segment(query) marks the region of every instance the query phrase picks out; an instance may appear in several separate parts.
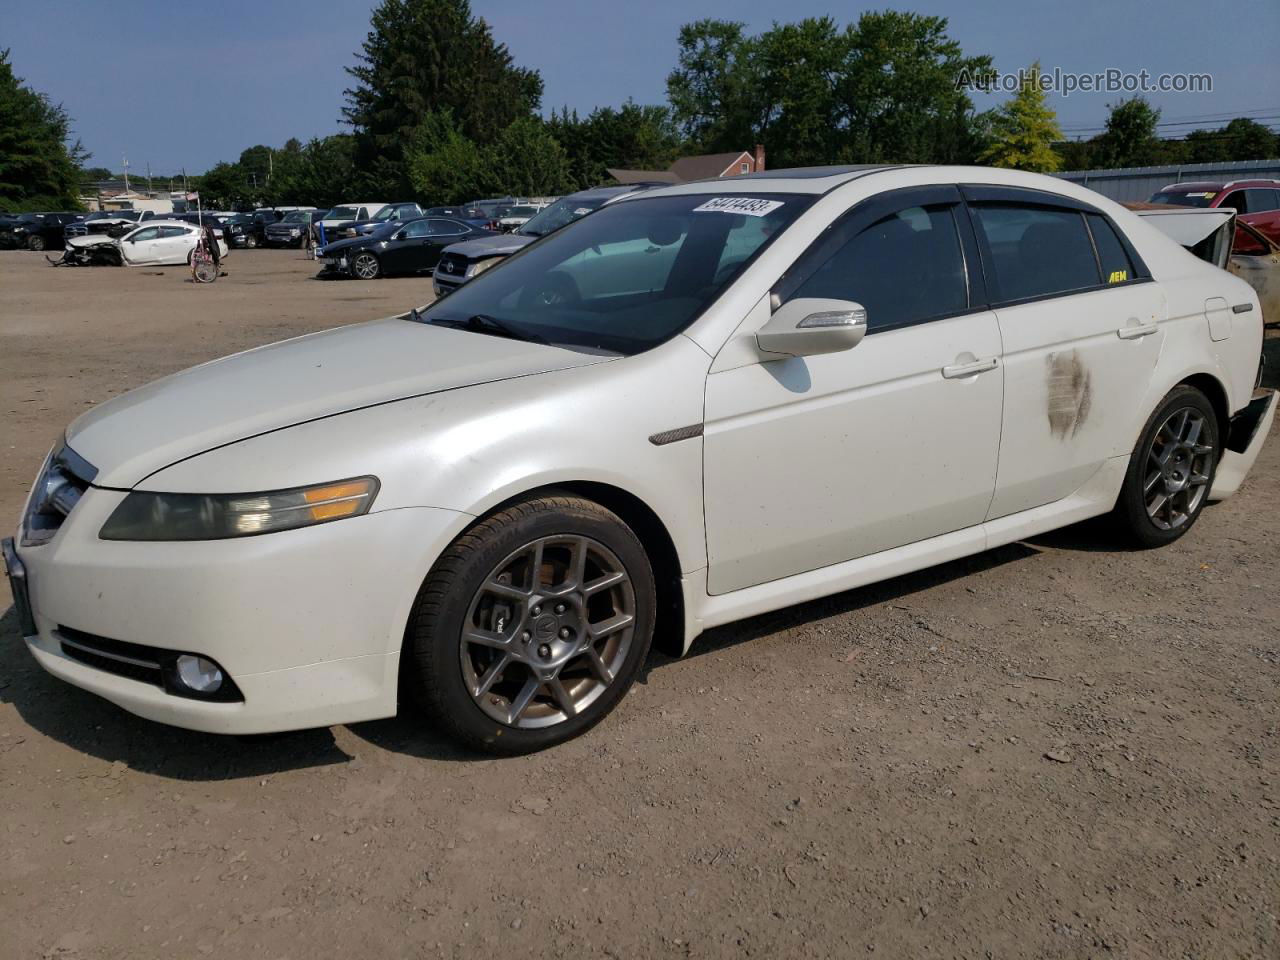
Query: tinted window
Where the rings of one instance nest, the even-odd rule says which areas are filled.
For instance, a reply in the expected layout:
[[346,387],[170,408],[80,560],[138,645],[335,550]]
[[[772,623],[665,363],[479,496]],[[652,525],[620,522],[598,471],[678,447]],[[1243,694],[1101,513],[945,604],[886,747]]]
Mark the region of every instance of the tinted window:
[[165,226],[159,228],[159,237],[168,238],[182,236],[188,232],[188,228],[176,226]]
[[1001,301],[1012,301],[1065,293],[1098,286],[1100,282],[1097,262],[1083,216],[1077,211],[1015,204],[977,204],[973,207],[978,227],[985,237],[992,262],[996,291],[995,298]]
[[769,222],[751,229],[755,244],[744,240],[740,248],[752,257],[812,202],[813,197],[771,193],[765,198],[735,197],[732,201],[751,213],[737,213],[711,195],[685,195],[640,199],[606,207],[547,236],[423,310],[429,321],[463,326],[476,317],[497,321],[519,334],[540,337],[552,342],[633,354],[657,345],[685,328],[737,277],[743,262],[730,271],[719,268],[731,236],[755,218]]
[[869,330],[884,329],[960,312],[969,306],[963,256],[951,204],[907,208],[874,223],[850,239],[792,294],[792,298],[801,297],[828,298],[855,301],[867,309]]
[[1126,250],[1109,221],[1099,214],[1088,214],[1087,218],[1098,256],[1104,281],[1109,284],[1124,282],[1136,278],[1135,270]]
[[403,228],[403,233],[406,238],[420,238],[425,237],[431,234],[431,221],[423,220],[416,220],[408,222]]
[[433,219],[429,221],[430,227],[430,234],[435,236],[458,235],[468,232],[468,228],[464,225],[455,221],[439,219]]
[[1253,212],[1248,205],[1247,191],[1241,190],[1237,190],[1227,195],[1219,205],[1219,207],[1234,208],[1238,214],[1244,214]]
[[1280,191],[1268,189],[1251,188],[1245,191],[1249,214],[1275,210],[1280,207]]
[[147,241],[156,239],[159,234],[159,227],[152,227],[138,230],[129,239],[133,241]]

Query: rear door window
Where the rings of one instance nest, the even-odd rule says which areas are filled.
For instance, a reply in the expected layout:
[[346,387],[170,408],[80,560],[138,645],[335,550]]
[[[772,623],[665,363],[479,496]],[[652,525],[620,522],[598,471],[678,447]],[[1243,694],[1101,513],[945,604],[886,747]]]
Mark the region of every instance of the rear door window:
[[1234,208],[1238,214],[1245,214],[1251,212],[1246,195],[1247,191],[1241,190],[1236,190],[1229,194],[1219,205],[1219,207]]
[[985,240],[993,275],[986,278],[995,285],[994,300],[1008,302],[1047,297],[1097,287],[1102,281],[1084,216],[1076,210],[1011,203],[984,203],[971,204],[979,232]]

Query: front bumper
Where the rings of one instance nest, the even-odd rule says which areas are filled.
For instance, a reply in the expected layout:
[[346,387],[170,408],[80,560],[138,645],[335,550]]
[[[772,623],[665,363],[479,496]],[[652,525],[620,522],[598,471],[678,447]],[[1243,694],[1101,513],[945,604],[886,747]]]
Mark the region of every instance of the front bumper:
[[[96,532],[125,494],[94,488],[86,493],[51,542],[15,551],[29,590],[32,632],[26,636],[31,653],[46,671],[148,719],[207,732],[251,734],[353,722],[395,715],[400,650],[412,603],[434,559],[465,525],[466,515],[432,508],[391,510],[309,528],[230,540],[177,543],[130,543],[98,540]],[[164,650],[186,650],[215,660],[243,694],[243,702],[212,702],[175,695],[156,685],[97,668],[69,656],[63,646],[68,630]]]
[[1235,493],[1253,465],[1271,429],[1277,406],[1277,390],[1259,389],[1245,408],[1232,417],[1222,455],[1209,496],[1209,500],[1223,500]]

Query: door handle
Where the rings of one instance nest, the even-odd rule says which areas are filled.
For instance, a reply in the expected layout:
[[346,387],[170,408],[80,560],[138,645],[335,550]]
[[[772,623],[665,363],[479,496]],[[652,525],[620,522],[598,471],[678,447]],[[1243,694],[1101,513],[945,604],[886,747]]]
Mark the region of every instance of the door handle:
[[1119,338],[1129,340],[1141,338],[1158,332],[1158,324],[1154,322],[1147,324],[1141,324],[1134,320],[1125,326],[1118,329],[1117,334]]
[[965,378],[993,370],[998,366],[998,359],[993,357],[984,359],[944,366],[941,371],[944,378],[951,379]]

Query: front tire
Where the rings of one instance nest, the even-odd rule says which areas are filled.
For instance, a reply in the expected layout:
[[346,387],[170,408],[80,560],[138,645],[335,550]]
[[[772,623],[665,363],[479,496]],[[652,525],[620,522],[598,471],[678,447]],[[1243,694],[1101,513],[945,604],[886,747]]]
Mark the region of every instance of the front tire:
[[358,278],[364,280],[372,280],[377,278],[381,272],[380,264],[376,256],[367,252],[361,252],[355,256],[351,262],[352,273]]
[[1115,512],[1122,527],[1138,544],[1149,547],[1163,546],[1180,538],[1192,527],[1202,511],[1213,483],[1220,450],[1218,419],[1213,407],[1203,393],[1192,387],[1183,385],[1173,389],[1148,420],[1133,453]]
[[625,695],[646,659],[652,639],[656,594],[651,566],[639,540],[620,518],[599,504],[573,496],[552,494],[515,504],[485,519],[461,536],[438,560],[421,589],[407,631],[404,664],[408,685],[437,724],[468,747],[496,754],[517,755],[543,749],[580,735],[604,718]]
[[35,235],[28,238],[27,244],[28,248],[32,251],[40,252],[46,250],[46,243],[43,237]]
[[245,247],[249,249],[255,248],[259,245],[256,236],[250,235],[245,238]]

